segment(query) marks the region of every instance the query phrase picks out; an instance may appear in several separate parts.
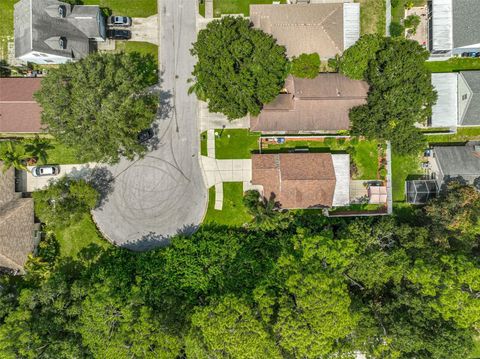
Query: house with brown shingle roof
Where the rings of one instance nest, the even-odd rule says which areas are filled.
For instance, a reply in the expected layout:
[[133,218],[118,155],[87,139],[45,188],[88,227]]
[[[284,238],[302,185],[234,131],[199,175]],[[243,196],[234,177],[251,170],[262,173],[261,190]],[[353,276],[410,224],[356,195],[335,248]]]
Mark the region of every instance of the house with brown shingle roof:
[[0,78],[0,132],[9,133],[36,133],[41,132],[41,108],[32,95],[40,89],[41,83],[41,78]]
[[263,188],[263,196],[267,198],[273,196],[282,209],[328,208],[336,206],[344,206],[349,204],[350,162],[348,154],[312,153],[279,153],[275,154],[252,154],[252,184]]
[[38,243],[37,235],[39,227],[35,222],[34,215],[34,203],[32,198],[23,198],[21,193],[15,192],[15,172],[12,167],[4,173],[2,172],[3,164],[0,162],[0,269],[9,271],[15,273],[22,273],[29,254],[34,251]]
[[265,133],[288,133],[292,134],[305,133],[320,133],[337,132],[341,130],[348,130],[350,126],[349,111],[353,108],[365,104],[369,87],[366,82],[350,79],[338,73],[322,73],[313,79],[304,79],[288,76],[284,88],[274,101],[265,105],[258,116],[250,118],[250,127],[252,131],[259,131]]
[[304,4],[272,4],[250,5],[250,19],[254,26],[273,36],[279,44],[285,46],[289,57],[297,56],[303,53],[318,53],[323,60],[332,58],[341,53],[356,42],[360,35],[360,3],[344,3],[338,0],[336,3]]

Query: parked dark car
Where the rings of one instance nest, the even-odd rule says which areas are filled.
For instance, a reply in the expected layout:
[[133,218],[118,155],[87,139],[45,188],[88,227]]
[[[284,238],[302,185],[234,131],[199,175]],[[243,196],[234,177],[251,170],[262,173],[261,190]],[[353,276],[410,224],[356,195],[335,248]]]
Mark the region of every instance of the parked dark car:
[[43,165],[41,166],[37,166],[32,169],[31,172],[34,177],[54,176],[59,174],[60,172],[60,167],[57,165]]
[[132,25],[132,19],[131,17],[121,16],[117,16],[113,15],[108,17],[107,22],[108,25],[111,26],[128,27]]
[[138,134],[138,141],[141,143],[147,142],[149,140],[154,137],[154,133],[153,129],[149,128],[142,131]]
[[478,52],[464,52],[460,55],[463,57],[479,57],[480,55],[479,55],[480,53]]
[[117,40],[129,40],[131,37],[131,32],[128,30],[110,29],[112,30],[107,30],[107,38]]

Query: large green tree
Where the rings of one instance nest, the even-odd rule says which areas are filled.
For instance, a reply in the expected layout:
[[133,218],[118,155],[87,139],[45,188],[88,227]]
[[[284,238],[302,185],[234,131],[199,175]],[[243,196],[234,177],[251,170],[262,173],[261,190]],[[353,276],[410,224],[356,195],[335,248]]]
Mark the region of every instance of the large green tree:
[[423,63],[429,58],[429,53],[415,41],[398,38],[384,38],[382,43],[374,58],[369,61],[364,76],[370,87],[366,105],[351,109],[350,116],[352,131],[353,135],[362,135],[373,139],[390,140],[395,151],[401,154],[416,153],[423,145],[424,137],[415,124],[425,124],[432,113],[432,107],[436,100],[436,94],[431,83],[431,74]]
[[130,159],[145,152],[144,146],[140,145],[137,138],[139,132],[149,127],[154,119],[158,100],[147,92],[146,88],[156,82],[156,65],[152,56],[143,56],[137,53],[107,53],[95,53],[80,61],[65,64],[56,69],[51,69],[43,80],[41,89],[35,96],[42,107],[42,122],[56,139],[64,144],[77,150],[80,159],[90,161],[117,162],[122,155]]
[[253,28],[249,20],[238,17],[225,17],[220,20],[215,20],[209,23],[206,29],[200,31],[191,51],[199,59],[192,74],[194,83],[191,88],[200,100],[207,101],[210,112],[219,112],[224,114],[230,119],[237,119],[249,114],[258,115],[263,105],[273,100],[281,90],[288,72],[288,61],[285,54],[285,48],[276,44],[276,40],[260,30]]
[[309,54],[302,54],[297,57],[293,57],[291,63],[290,73],[294,76],[302,78],[310,78],[312,79],[319,75],[321,62],[320,57],[318,53],[313,53]]
[[96,207],[99,201],[99,192],[83,179],[76,180],[65,176],[51,184],[44,190],[34,192],[33,197],[35,201],[35,208],[36,214],[42,222],[54,227],[65,227],[79,220],[92,209]]
[[384,40],[381,36],[374,34],[365,34],[355,44],[347,49],[337,61],[337,65],[340,72],[351,79],[360,80],[364,79],[366,70],[367,70],[370,61],[375,58],[376,54]]

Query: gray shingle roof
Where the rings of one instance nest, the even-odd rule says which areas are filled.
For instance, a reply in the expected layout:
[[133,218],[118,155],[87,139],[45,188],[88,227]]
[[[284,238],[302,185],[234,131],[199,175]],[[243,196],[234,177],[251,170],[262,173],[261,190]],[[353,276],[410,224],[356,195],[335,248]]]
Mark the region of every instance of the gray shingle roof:
[[459,176],[471,183],[477,178],[480,177],[480,153],[475,151],[475,143],[469,143],[464,146],[438,146],[434,147],[437,162],[441,169],[444,176],[453,178]]
[[20,193],[15,193],[15,179],[14,170],[11,168],[4,173],[1,170],[4,165],[0,163],[0,267],[6,268],[17,271],[21,271],[27,260],[30,253],[35,249],[36,243],[34,237],[34,232],[37,226],[34,221],[34,207],[32,198],[22,198]]
[[454,48],[466,46],[480,43],[480,28],[478,20],[480,15],[480,0],[452,0],[453,10],[453,44]]
[[[68,4],[53,0],[22,0],[15,4],[15,56],[19,57],[31,51],[35,51],[78,59],[87,56],[90,51],[91,46],[89,38],[101,37],[100,30],[98,23],[99,16],[102,16],[98,6],[85,6],[77,5],[72,7]],[[58,15],[58,7],[63,4],[66,9],[66,17],[62,18]],[[65,49],[60,48],[58,41],[59,37],[65,37],[67,40],[67,45]]]
[[468,105],[463,116],[460,120],[461,125],[480,125],[480,71],[463,71],[461,75],[470,89],[471,91],[471,97],[469,100]]

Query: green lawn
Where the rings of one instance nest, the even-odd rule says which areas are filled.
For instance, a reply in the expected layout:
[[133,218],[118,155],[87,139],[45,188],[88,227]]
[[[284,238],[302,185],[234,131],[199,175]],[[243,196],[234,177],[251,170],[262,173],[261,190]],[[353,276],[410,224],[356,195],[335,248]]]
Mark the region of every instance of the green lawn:
[[[107,8],[111,10],[113,14],[118,15],[123,15],[133,17],[146,17],[157,14],[157,0],[83,0],[84,5],[98,5],[103,8]],[[5,0],[1,0],[2,2]]]
[[[249,8],[250,4],[272,4],[274,0],[213,0],[214,16],[219,18],[223,14],[244,14],[245,16],[249,16]],[[286,3],[286,0],[276,0],[282,3]]]
[[154,57],[155,60],[158,64],[158,46],[147,42],[125,41],[116,41],[116,51],[133,52],[137,52],[143,55],[150,54]]
[[8,42],[13,41],[14,25],[14,4],[19,0],[0,0],[0,20],[0,59],[6,59],[8,54]]
[[252,150],[258,150],[258,140],[261,135],[259,133],[251,132],[246,129],[238,129],[224,130],[218,129],[214,131],[221,136],[216,137],[215,144],[216,159],[250,159]]
[[[358,172],[354,177],[356,179],[362,179],[366,180],[377,179],[378,163],[378,149],[377,151],[378,142],[374,141],[359,141],[351,142],[344,139],[327,138],[323,141],[300,140],[298,141],[286,141],[283,145],[275,144],[269,144],[267,148],[262,149],[262,152],[287,152],[293,149],[309,149],[310,152],[323,152],[328,153],[343,152],[347,151],[352,152],[352,161],[356,164]],[[352,147],[355,149],[353,152],[348,149]]]
[[463,128],[457,128],[457,133],[453,134],[439,135],[433,135],[425,136],[428,142],[432,144],[439,143],[450,142],[466,142],[470,140],[480,140],[480,127],[465,127]]
[[51,142],[54,147],[53,149],[48,151],[48,162],[54,164],[77,164],[83,162],[78,159],[75,151],[70,147],[68,147],[60,143],[56,142]]
[[111,244],[105,240],[98,231],[90,215],[85,215],[85,217],[80,221],[64,229],[58,230],[55,231],[55,235],[60,245],[60,252],[61,256],[65,257],[69,256],[75,258],[82,249],[88,247],[91,243],[106,248]]
[[202,156],[206,156],[208,155],[207,146],[207,131],[205,131],[201,133],[200,138],[201,150],[201,154]]
[[239,182],[228,182],[223,183],[224,197],[222,210],[214,210],[215,198],[215,187],[211,187],[209,190],[209,200],[207,213],[204,219],[204,223],[211,223],[211,222],[224,225],[240,226],[252,220],[252,218],[248,213],[243,203],[243,183]]
[[199,14],[203,17],[205,17],[205,0],[200,0],[199,5]]
[[470,70],[480,70],[480,58],[462,58],[453,58],[446,61],[429,61],[425,63],[426,67],[432,72],[436,73],[449,72],[463,71]]
[[386,5],[385,0],[355,0],[355,2],[359,2],[361,4],[360,13],[360,24],[361,34],[378,33],[376,34],[385,35],[386,29]]
[[393,201],[400,201],[400,202],[405,200],[405,182],[409,176],[416,176],[421,174],[420,163],[419,159],[416,155],[410,156],[401,156],[392,154],[392,177]]

